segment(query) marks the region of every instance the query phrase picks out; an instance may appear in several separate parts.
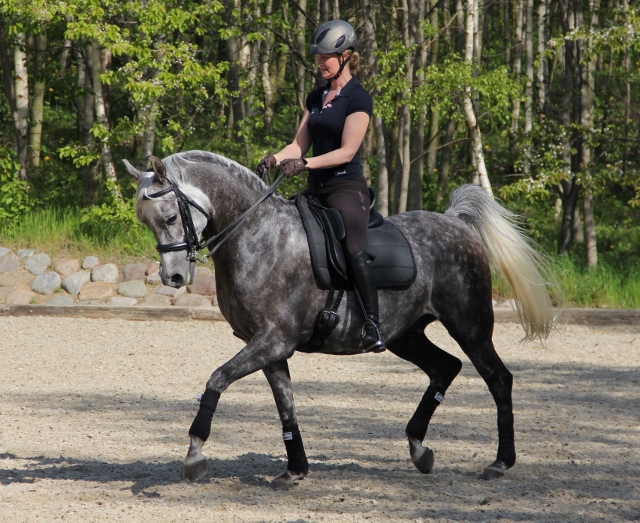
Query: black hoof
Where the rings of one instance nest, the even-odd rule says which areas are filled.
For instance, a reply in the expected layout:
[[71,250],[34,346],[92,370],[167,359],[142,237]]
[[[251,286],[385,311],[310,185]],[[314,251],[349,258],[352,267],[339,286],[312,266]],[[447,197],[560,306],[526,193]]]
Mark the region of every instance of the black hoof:
[[199,461],[190,464],[186,464],[184,470],[184,480],[188,482],[194,482],[199,480],[206,474],[207,470],[207,462],[206,458]]
[[505,472],[508,467],[504,463],[500,461],[496,461],[491,465],[485,468],[482,474],[479,475],[478,478],[487,481],[497,479],[503,477]]
[[420,458],[415,461],[414,464],[419,471],[424,474],[429,474],[433,472],[434,460],[434,452],[429,448],[425,447],[424,451]]
[[280,490],[285,491],[289,490],[294,487],[296,481],[303,480],[306,474],[296,474],[288,471],[276,478],[269,485],[275,490]]

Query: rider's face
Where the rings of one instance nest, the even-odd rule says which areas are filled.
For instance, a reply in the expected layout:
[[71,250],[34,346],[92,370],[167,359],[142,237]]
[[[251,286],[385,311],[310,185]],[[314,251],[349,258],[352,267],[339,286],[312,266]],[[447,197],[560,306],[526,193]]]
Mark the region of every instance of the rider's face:
[[324,79],[330,79],[338,73],[340,66],[340,61],[339,59],[340,55],[333,53],[329,54],[315,54],[316,63]]

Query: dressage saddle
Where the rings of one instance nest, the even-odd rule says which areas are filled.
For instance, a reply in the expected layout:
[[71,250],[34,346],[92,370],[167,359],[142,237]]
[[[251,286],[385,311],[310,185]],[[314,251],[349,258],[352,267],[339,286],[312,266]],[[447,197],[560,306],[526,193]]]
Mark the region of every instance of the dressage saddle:
[[[342,243],[345,237],[345,229],[341,214],[337,209],[322,206],[316,197],[302,193],[296,196],[295,201],[301,216],[308,240],[314,272],[321,286],[326,289],[344,289],[348,287],[348,270]],[[406,288],[412,284],[417,275],[416,266],[412,250],[401,231],[389,222],[384,220],[381,214],[374,209],[375,201],[375,192],[370,187],[371,206],[367,238],[367,251],[370,257],[377,288],[396,289]]]

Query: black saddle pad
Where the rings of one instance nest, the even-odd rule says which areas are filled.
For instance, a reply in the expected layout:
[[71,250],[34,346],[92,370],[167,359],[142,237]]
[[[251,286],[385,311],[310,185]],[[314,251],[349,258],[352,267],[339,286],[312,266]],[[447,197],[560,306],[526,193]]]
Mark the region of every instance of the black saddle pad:
[[[412,250],[401,231],[388,221],[384,221],[382,225],[368,229],[367,244],[367,251],[372,258],[372,266],[378,288],[395,289],[408,288],[414,281],[417,274],[415,261]],[[329,241],[325,232],[326,227],[322,222],[311,210],[306,196],[299,194],[295,200],[301,216],[308,240],[314,272],[321,285],[325,288],[344,289],[348,284],[340,274],[344,274],[344,267],[336,269],[331,261],[336,258],[336,253],[330,253],[330,249],[341,250],[342,246],[329,231]],[[344,255],[338,253],[337,259],[344,259]]]

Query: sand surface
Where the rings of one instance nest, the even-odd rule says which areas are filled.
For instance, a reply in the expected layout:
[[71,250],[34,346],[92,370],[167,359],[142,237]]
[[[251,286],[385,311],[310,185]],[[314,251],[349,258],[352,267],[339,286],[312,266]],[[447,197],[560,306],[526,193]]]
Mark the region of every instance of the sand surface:
[[288,492],[272,491],[268,482],[285,470],[285,455],[277,413],[267,381],[260,372],[234,384],[223,394],[205,450],[209,460],[209,473],[196,485],[182,482],[182,462],[188,446],[187,431],[198,407],[194,398],[213,371],[242,347],[225,322],[168,322],[32,317],[0,317],[0,521],[253,522],[446,522],[450,521],[621,522],[640,520],[640,328],[595,328],[567,325],[554,334],[546,348],[518,343],[523,331],[515,324],[496,324],[495,346],[514,376],[514,404],[518,463],[500,480],[485,483],[476,477],[495,457],[497,438],[494,403],[483,381],[439,324],[426,330],[432,340],[464,360],[463,368],[432,420],[426,441],[435,452],[435,473],[422,476],[411,463],[403,430],[428,384],[425,374],[387,352],[351,357],[298,354],[290,360],[301,430],[311,466],[310,476]]

